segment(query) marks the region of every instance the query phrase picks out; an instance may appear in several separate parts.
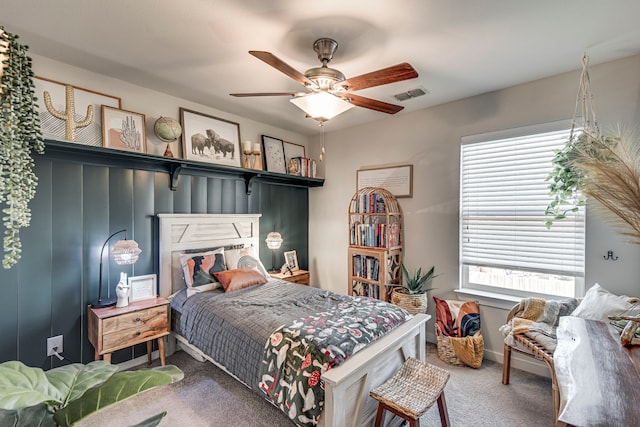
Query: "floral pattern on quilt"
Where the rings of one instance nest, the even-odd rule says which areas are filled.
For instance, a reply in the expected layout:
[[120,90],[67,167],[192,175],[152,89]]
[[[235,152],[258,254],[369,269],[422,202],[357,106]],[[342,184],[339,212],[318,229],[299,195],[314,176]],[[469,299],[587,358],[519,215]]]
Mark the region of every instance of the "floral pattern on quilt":
[[266,344],[261,374],[260,388],[274,404],[287,414],[299,426],[312,426],[317,424],[324,404],[324,383],[321,379],[321,375],[344,361],[383,335],[409,319],[411,315],[401,308],[378,300],[364,297],[356,297],[352,303],[340,303],[335,310],[318,313],[295,321],[291,324],[282,326],[272,334]]

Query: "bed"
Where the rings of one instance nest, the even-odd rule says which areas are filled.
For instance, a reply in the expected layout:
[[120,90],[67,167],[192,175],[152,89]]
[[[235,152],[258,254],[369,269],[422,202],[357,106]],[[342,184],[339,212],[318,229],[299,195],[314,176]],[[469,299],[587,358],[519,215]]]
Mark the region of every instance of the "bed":
[[[324,406],[319,425],[340,427],[372,425],[378,403],[369,397],[369,391],[392,376],[409,356],[425,360],[426,327],[427,315],[416,315],[352,356],[343,363],[324,373],[321,378],[324,382]],[[204,248],[250,246],[259,247],[259,214],[159,214],[159,283],[161,296],[169,297],[184,287],[180,256],[186,251],[200,250]],[[229,363],[222,363],[214,357],[216,353],[193,344],[178,327],[174,327],[166,349],[169,355],[177,349],[182,349],[198,360],[210,361],[249,387],[255,389],[255,384],[247,384],[246,376]],[[267,284],[260,286],[268,291],[276,286],[294,299],[299,291],[303,300],[307,287],[271,279]],[[194,305],[199,304],[200,294],[187,299]],[[387,425],[399,425],[402,420],[392,418]],[[173,312],[174,317],[181,317],[181,313]],[[247,308],[247,312],[252,312],[252,308]]]

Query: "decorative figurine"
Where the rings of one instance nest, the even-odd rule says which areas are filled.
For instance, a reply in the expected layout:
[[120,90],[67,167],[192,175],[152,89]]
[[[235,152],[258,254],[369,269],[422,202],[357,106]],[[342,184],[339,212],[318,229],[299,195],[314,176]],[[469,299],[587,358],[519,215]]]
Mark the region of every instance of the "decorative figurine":
[[117,299],[116,307],[126,307],[129,303],[128,299],[129,295],[130,287],[127,282],[127,274],[124,272],[120,272],[120,280],[116,287],[116,291]]

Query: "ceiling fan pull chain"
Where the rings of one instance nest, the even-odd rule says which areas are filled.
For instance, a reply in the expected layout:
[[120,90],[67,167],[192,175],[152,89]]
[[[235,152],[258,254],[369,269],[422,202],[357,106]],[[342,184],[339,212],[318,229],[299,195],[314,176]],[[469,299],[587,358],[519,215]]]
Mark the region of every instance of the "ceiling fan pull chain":
[[324,158],[325,150],[325,133],[324,122],[322,121],[321,120],[319,125],[321,128],[321,153],[318,159],[322,162]]

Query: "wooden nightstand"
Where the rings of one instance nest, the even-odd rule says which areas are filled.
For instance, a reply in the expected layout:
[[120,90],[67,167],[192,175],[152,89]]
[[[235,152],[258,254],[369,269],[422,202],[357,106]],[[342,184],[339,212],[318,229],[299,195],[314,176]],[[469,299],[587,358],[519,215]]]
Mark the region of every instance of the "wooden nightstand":
[[101,356],[111,364],[111,353],[117,350],[135,345],[140,343],[147,342],[148,360],[151,364],[152,341],[157,338],[161,364],[165,366],[165,350],[163,337],[170,334],[170,307],[168,299],[160,297],[138,301],[132,303],[125,307],[116,307],[98,308],[88,307],[88,337],[95,350],[95,360],[100,360]]
[[271,277],[290,282],[309,286],[309,271],[305,270],[297,270],[293,271],[293,275],[289,274],[288,272],[284,273],[270,273]]

